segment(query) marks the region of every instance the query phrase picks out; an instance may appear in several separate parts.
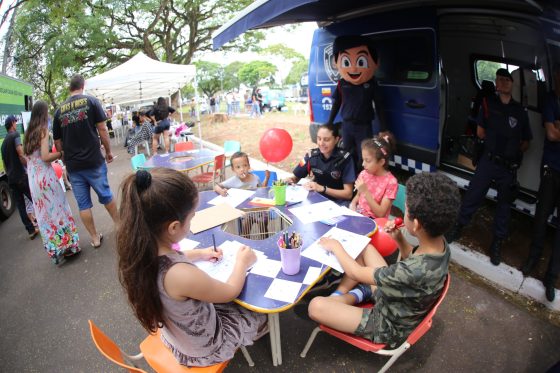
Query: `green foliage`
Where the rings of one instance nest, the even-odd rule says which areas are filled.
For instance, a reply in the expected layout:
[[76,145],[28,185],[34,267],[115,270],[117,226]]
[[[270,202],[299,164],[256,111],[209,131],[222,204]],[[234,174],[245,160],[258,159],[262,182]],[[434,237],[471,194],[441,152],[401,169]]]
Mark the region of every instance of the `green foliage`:
[[253,61],[243,65],[239,70],[239,78],[241,82],[251,87],[256,87],[260,83],[265,80],[272,83],[274,80],[274,75],[277,71],[276,66],[269,62],[265,61]]
[[308,69],[309,61],[304,59],[305,60],[300,60],[294,63],[288,75],[285,80],[286,85],[287,84],[299,84],[301,79],[302,75],[308,71]]
[[304,56],[298,52],[284,44],[274,44],[260,51],[261,54],[265,54],[276,55],[280,56],[286,60],[291,61],[298,61],[305,60]]
[[485,80],[495,81],[496,74],[496,70],[504,66],[498,62],[480,60],[476,62],[476,66],[478,81],[479,83]]
[[244,63],[237,61],[231,63],[224,68],[223,75],[223,87],[224,91],[229,91],[235,88],[238,88],[241,82],[239,76],[239,71],[244,64]]
[[220,76],[222,68],[220,64],[211,62],[203,61],[199,61],[195,63],[197,71],[198,86],[203,93],[210,97],[220,90],[221,81],[220,80]]

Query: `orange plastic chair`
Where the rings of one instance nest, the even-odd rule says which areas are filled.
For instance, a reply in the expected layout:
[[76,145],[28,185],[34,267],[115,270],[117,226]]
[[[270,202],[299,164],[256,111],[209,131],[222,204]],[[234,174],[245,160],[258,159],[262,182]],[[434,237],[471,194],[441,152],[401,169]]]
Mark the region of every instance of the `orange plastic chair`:
[[94,343],[102,355],[106,357],[110,361],[126,369],[131,373],[146,373],[146,371],[134,366],[134,361],[141,360],[144,355],[140,354],[132,356],[123,353],[119,347],[95,325],[92,320],[88,320],[91,334]]
[[229,360],[218,364],[206,367],[187,367],[178,363],[170,350],[162,343],[159,328],[157,334],[149,334],[140,345],[140,348],[147,363],[158,373],[176,373],[181,372],[204,373],[220,373],[225,369],[229,362]]
[[175,152],[187,151],[195,149],[194,148],[194,143],[190,141],[185,141],[187,142],[179,142],[175,144],[175,149],[174,147]]
[[203,172],[200,174],[196,175],[191,178],[192,181],[199,184],[206,184],[212,182],[212,189],[216,182],[223,181],[225,174],[225,158],[224,153],[215,157],[213,170],[208,172]]
[[[314,329],[304,349],[300,355],[302,358],[305,357],[315,338],[320,331],[324,331],[329,334],[342,340],[366,352],[371,352],[391,357],[383,367],[378,371],[381,373],[386,372],[402,354],[418,341],[432,326],[433,318],[439,306],[447,294],[450,284],[450,274],[448,274],[444,284],[443,290],[438,300],[422,321],[408,337],[406,341],[396,348],[392,350],[385,350],[386,344],[379,344],[352,334],[341,332],[326,326],[320,325]],[[371,307],[371,304],[367,304],[363,308]]]

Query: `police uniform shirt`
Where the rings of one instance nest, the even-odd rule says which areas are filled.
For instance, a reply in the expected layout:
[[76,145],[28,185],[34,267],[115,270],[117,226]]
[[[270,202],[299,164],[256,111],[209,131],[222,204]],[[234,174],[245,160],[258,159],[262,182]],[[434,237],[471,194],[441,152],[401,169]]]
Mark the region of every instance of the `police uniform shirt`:
[[[556,141],[551,141],[545,136],[543,151],[543,165],[547,165],[551,168],[559,172],[560,172],[560,142]],[[560,99],[554,92],[550,92],[545,103],[543,111],[543,126],[545,122],[554,123],[555,120],[560,120]]]
[[328,159],[325,158],[318,148],[314,148],[310,154],[306,154],[304,158],[293,171],[294,175],[300,179],[305,177],[311,173],[314,177],[314,181],[329,188],[342,190],[344,184],[353,184],[356,178],[353,161],[350,153],[342,149],[335,148]]
[[339,80],[337,87],[332,96],[333,100],[341,100],[341,105],[340,114],[344,122],[362,123],[367,125],[371,123],[375,116],[375,112],[373,106],[375,83],[373,78],[366,83],[359,85],[354,85],[342,79]]
[[530,141],[532,137],[527,111],[523,108],[521,104],[511,99],[508,104],[503,104],[497,94],[486,99],[487,108],[482,109],[479,114],[483,115],[482,119],[479,123],[486,131],[485,146],[485,150],[496,156],[499,156],[511,161],[518,161],[521,154],[520,147],[521,141]]

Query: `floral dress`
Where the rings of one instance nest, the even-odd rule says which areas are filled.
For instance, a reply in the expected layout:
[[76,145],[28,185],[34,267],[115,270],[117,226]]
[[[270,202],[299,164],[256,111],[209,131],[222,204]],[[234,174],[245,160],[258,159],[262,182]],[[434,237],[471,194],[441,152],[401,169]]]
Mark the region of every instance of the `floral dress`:
[[29,183],[37,222],[46,252],[55,264],[58,264],[62,257],[73,255],[80,252],[78,232],[68,203],[66,199],[65,194],[53,168],[50,163],[44,162],[41,158],[39,149],[29,156],[27,166]]

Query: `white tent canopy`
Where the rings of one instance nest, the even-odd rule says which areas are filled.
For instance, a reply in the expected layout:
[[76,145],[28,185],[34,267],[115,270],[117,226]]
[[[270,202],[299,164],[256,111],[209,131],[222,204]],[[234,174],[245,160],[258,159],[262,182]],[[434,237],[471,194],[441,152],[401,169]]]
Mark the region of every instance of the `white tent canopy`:
[[85,90],[87,94],[94,96],[104,103],[119,104],[140,102],[170,96],[194,79],[196,74],[196,69],[194,65],[183,65],[166,63],[154,60],[139,52],[138,54],[126,62],[110,70],[86,80],[85,85]]

